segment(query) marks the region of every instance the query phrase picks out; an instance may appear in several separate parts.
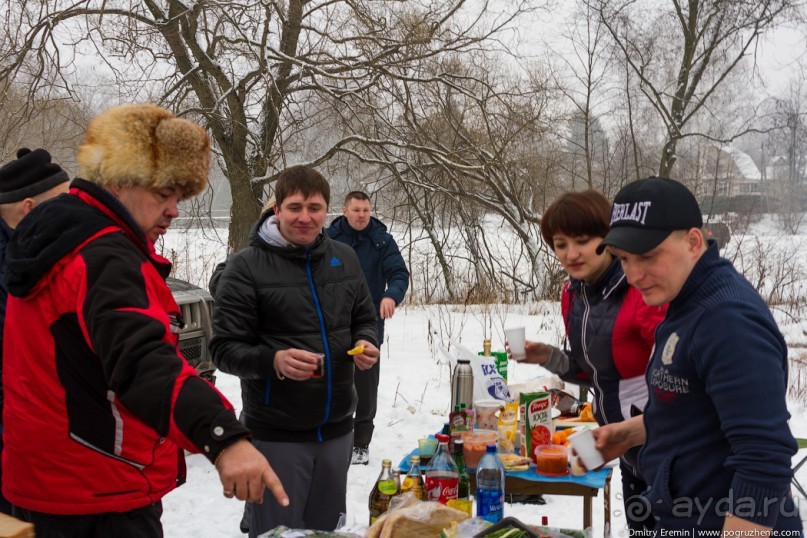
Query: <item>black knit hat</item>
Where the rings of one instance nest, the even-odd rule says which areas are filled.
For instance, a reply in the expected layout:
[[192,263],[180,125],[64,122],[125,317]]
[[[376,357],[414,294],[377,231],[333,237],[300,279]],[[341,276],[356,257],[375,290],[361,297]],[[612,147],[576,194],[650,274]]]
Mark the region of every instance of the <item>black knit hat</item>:
[[0,168],[0,204],[10,204],[43,193],[60,184],[69,181],[67,173],[57,164],[51,162],[51,155],[45,149],[37,149],[33,151],[27,148],[20,148],[17,152],[17,159],[10,162]]
[[655,248],[674,231],[703,227],[702,215],[696,197],[682,184],[672,179],[659,177],[652,177],[632,182],[621,189],[617,194],[614,201],[609,232],[597,248],[597,252],[601,253],[608,244],[634,254],[643,254]]

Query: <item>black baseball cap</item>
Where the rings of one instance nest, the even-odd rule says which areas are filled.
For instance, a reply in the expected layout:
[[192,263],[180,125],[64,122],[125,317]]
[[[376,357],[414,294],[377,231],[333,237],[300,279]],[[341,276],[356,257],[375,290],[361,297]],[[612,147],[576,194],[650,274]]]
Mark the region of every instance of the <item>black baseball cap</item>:
[[606,246],[610,245],[634,254],[642,254],[655,248],[674,231],[703,227],[703,218],[695,196],[682,184],[672,179],[659,177],[650,177],[629,183],[619,191],[614,200],[609,232],[597,248],[597,253],[602,253]]

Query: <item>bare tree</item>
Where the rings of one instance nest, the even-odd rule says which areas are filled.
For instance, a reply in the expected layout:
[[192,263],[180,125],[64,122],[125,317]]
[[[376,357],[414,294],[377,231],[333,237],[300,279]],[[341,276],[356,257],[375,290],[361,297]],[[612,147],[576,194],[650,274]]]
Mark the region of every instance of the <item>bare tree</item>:
[[772,152],[766,176],[767,193],[775,202],[779,224],[788,233],[797,234],[804,220],[804,211],[807,204],[807,120],[807,79],[802,68],[792,72],[785,95],[771,100],[771,118],[773,127],[768,137],[767,149]]
[[[548,179],[557,174],[557,163],[541,149],[541,144],[554,137],[548,126],[556,126],[550,104],[557,91],[549,86],[546,77],[536,73],[526,82],[482,54],[430,65],[418,76],[425,77],[442,72],[451,85],[421,85],[409,80],[399,80],[382,95],[392,101],[370,101],[366,107],[392,110],[397,113],[371,116],[354,106],[346,108],[343,117],[355,132],[363,132],[361,151],[355,150],[353,156],[382,167],[384,181],[395,183],[417,213],[436,254],[450,300],[470,300],[459,293],[469,291],[475,297],[509,297],[513,301],[518,294],[534,292],[539,294],[545,249],[536,237]],[[507,253],[522,253],[508,260],[482,237],[482,221],[487,218],[501,219],[502,225],[517,235],[517,244]],[[458,230],[465,244],[461,252],[445,241],[445,230]],[[470,266],[471,280],[456,268]]]
[[669,176],[676,162],[678,142],[689,136],[710,136],[692,128],[693,118],[707,110],[717,90],[750,53],[761,35],[779,22],[793,5],[792,0],[666,0],[662,3],[639,0],[591,0],[590,5],[596,9],[633,76],[638,79],[641,92],[652,105],[665,131],[658,170],[659,175]]
[[32,97],[26,90],[6,80],[0,82],[0,123],[3,127],[0,131],[0,163],[13,159],[18,148],[22,147],[47,149],[56,161],[69,171],[75,170],[74,151],[84,133],[90,113],[84,106],[69,99],[45,95],[36,95]]
[[807,112],[807,81],[803,70],[795,73],[791,78],[786,96],[773,99],[773,122],[778,128],[771,133],[770,142],[774,149],[779,152],[777,156],[786,158],[786,171],[774,179],[785,180],[792,184],[804,183],[807,154]]
[[[442,2],[382,0],[374,3],[351,0],[257,0],[252,2],[157,0],[13,0],[3,7],[7,39],[0,57],[0,79],[25,79],[33,91],[57,81],[67,91],[75,91],[81,73],[75,59],[86,52],[95,52],[124,99],[148,98],[205,122],[219,151],[220,166],[230,183],[233,198],[229,242],[234,249],[245,245],[249,228],[258,215],[265,188],[289,162],[319,165],[361,141],[354,133],[322,132],[316,137],[304,135],[322,124],[334,111],[318,106],[326,101],[339,108],[379,99],[389,82],[399,80],[414,85],[457,85],[438,71],[427,78],[417,75],[423,61],[497,47],[496,37],[531,6],[529,0],[518,0],[494,11],[487,4],[456,0]],[[373,109],[373,115],[391,112]],[[314,138],[315,144],[300,143]]]
[[[606,149],[607,136],[598,116],[605,112],[604,108],[611,99],[613,92],[607,73],[614,62],[612,52],[605,42],[607,31],[598,15],[585,0],[577,0],[577,8],[565,34],[565,39],[571,46],[571,54],[559,56],[566,67],[565,72],[570,73],[571,82],[559,84],[572,106],[567,142],[571,148],[569,172],[571,179],[571,190],[578,190],[577,179],[582,179],[586,188],[604,190],[606,181],[603,176],[609,153]],[[582,171],[576,164],[581,157],[583,162]]]

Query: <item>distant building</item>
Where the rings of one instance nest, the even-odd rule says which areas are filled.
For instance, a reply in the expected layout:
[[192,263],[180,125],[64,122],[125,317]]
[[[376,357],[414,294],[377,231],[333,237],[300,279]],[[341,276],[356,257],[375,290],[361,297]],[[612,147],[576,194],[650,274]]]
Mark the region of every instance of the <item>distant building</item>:
[[770,184],[765,178],[751,156],[731,145],[722,145],[697,143],[680,150],[680,174],[683,182],[695,192],[705,214],[740,213],[744,214],[766,212],[770,207]]
[[701,156],[700,177],[698,182],[701,195],[731,198],[742,196],[762,196],[766,194],[766,183],[763,179],[762,173],[748,154],[730,145],[708,147]]

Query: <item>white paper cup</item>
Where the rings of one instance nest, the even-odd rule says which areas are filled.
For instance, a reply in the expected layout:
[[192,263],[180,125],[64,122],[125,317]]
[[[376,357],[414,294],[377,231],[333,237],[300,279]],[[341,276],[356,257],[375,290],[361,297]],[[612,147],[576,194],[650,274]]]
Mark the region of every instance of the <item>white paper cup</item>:
[[525,342],[525,328],[522,327],[506,329],[504,332],[506,344],[510,351],[512,358],[517,361],[522,361],[526,359]]
[[595,446],[595,440],[591,429],[586,428],[569,436],[567,439],[579,458],[585,465],[588,470],[593,470],[605,464],[603,456]]

